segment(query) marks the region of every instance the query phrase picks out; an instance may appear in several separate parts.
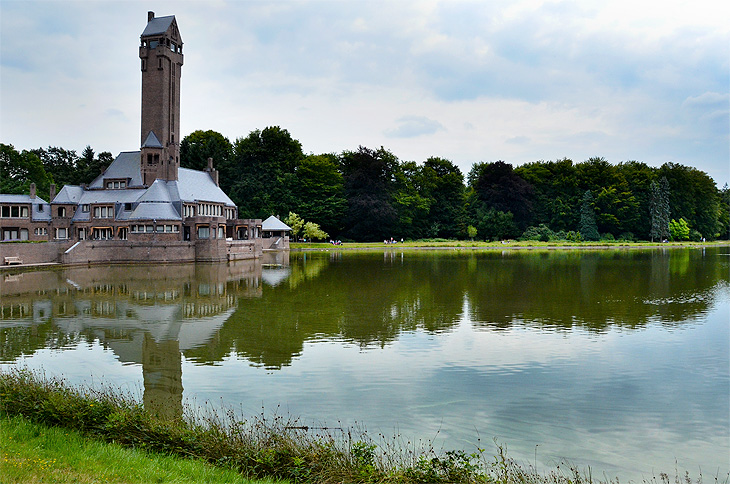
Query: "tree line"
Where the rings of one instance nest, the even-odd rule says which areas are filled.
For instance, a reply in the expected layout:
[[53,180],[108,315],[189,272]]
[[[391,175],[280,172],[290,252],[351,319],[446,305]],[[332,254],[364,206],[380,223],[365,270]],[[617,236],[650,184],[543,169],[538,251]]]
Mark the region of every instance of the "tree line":
[[[273,214],[285,220],[292,211],[303,220],[318,224],[331,238],[358,241],[376,241],[388,239],[540,239],[601,240],[730,239],[730,190],[726,184],[721,190],[710,176],[695,168],[669,162],[657,168],[635,160],[612,164],[603,158],[593,158],[577,163],[569,159],[531,162],[517,167],[503,161],[474,163],[466,175],[450,160],[433,156],[421,163],[400,160],[388,149],[360,147],[343,153],[305,154],[300,143],[286,130],[274,125],[231,141],[218,132],[198,130],[183,138],[180,145],[181,166],[201,170],[207,167],[207,158],[212,157],[220,174],[220,186],[238,206],[240,218],[265,218]],[[48,177],[38,185],[40,194],[51,180],[58,185],[89,183],[113,160],[108,151],[96,155],[88,145],[80,157],[75,152],[52,147],[18,153],[11,145],[0,145],[0,193],[23,193],[32,178]]]

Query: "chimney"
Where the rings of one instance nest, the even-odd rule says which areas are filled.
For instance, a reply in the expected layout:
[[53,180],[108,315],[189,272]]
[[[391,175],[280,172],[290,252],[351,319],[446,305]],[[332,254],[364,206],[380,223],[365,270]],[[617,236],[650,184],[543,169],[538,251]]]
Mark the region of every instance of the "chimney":
[[208,165],[205,171],[209,174],[216,185],[217,186],[219,186],[219,175],[217,170],[213,168],[213,158],[209,157],[207,161],[208,161]]
[[33,181],[30,185],[30,197],[31,199],[35,199],[36,197],[36,185]]
[[148,11],[148,23],[155,18],[155,15],[153,11]]
[[51,185],[50,183],[49,198],[49,202],[52,202],[54,198],[55,200],[56,194],[56,186],[53,182]]

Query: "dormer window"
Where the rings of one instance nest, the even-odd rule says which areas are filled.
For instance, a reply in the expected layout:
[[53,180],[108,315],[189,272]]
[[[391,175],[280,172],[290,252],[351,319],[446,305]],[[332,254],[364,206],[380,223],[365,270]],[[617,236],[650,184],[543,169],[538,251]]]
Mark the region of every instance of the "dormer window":
[[106,181],[106,188],[109,189],[122,189],[126,188],[126,181],[114,180],[108,180],[110,181]]

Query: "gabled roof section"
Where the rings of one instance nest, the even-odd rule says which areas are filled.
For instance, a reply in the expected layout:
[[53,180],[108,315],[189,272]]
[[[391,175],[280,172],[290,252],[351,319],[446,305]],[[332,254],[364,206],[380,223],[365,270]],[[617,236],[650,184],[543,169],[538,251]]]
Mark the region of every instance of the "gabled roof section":
[[170,16],[156,17],[151,19],[148,23],[145,29],[141,35],[143,37],[147,36],[158,35],[166,33],[170,27],[174,24],[177,29],[175,18],[174,14]]
[[83,204],[120,203],[134,203],[145,193],[145,189],[125,189],[123,190],[88,190],[84,192],[79,203]]
[[73,203],[75,204],[79,202],[83,194],[84,190],[79,186],[69,185],[65,185],[58,194],[52,201],[52,203],[61,203],[66,204]]
[[262,222],[262,231],[291,231],[291,228],[276,217],[272,215],[268,218]]
[[177,211],[172,204],[166,203],[140,203],[131,214],[128,219],[131,220],[181,220],[181,216]]
[[215,184],[210,176],[207,172],[183,168],[180,168],[178,174],[178,181],[169,183],[177,183],[177,188],[180,200],[188,202],[204,201],[216,203],[221,203],[230,206],[236,206],[220,187]]
[[128,187],[139,187],[143,186],[141,174],[140,161],[140,151],[133,151],[131,152],[121,152],[108,168],[89,185],[89,188],[104,188],[104,178],[121,179],[129,179]]
[[0,203],[47,203],[42,199],[37,197],[33,200],[30,195],[24,194],[0,194]]
[[140,202],[169,202],[173,201],[172,199],[166,183],[164,180],[157,179],[153,183],[138,200]]
[[163,148],[162,144],[154,133],[153,131],[150,131],[145,141],[142,146],[142,148]]

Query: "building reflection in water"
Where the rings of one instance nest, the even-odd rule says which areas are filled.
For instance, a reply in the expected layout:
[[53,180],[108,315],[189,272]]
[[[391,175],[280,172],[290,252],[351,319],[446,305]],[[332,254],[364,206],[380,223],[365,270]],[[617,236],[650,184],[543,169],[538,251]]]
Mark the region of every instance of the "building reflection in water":
[[217,337],[218,332],[237,307],[240,299],[261,298],[263,278],[279,278],[288,271],[288,253],[277,253],[272,256],[226,264],[199,264],[143,266],[98,266],[0,274],[0,332],[4,333],[2,340],[13,342],[0,348],[0,361],[9,362],[44,348],[57,348],[96,340],[106,349],[111,350],[122,364],[139,364],[142,368],[145,407],[161,416],[174,418],[182,415],[182,352],[204,346]]

